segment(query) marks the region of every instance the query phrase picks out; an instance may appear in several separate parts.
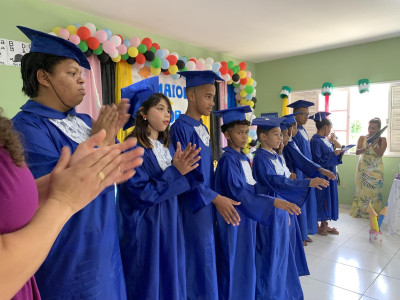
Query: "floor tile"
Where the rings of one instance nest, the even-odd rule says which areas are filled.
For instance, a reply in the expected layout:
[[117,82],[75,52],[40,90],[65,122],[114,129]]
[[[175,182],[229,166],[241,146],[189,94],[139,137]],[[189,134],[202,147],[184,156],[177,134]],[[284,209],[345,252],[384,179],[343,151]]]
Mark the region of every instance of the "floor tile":
[[339,300],[345,300],[343,299],[350,300],[356,300],[360,299],[361,295],[338,287],[329,284],[307,277],[302,277],[301,281],[304,297],[304,299],[309,300]]
[[399,298],[400,292],[400,280],[398,279],[382,275],[380,275],[368,289],[365,294],[365,296],[371,297],[376,299],[393,300],[398,300],[400,297]]
[[[354,249],[341,246],[328,255],[323,258],[340,263],[376,273],[380,273],[387,265],[392,258],[383,255],[366,252]],[[400,268],[399,273],[400,275]]]
[[400,244],[393,242],[392,238],[387,239],[387,237],[383,236],[382,244],[378,243],[373,243],[369,242],[369,234],[366,232],[355,235],[353,238],[352,238],[343,244],[342,245],[349,248],[356,249],[361,251],[373,253],[387,256],[392,257],[397,253],[400,248]]
[[314,240],[314,242],[312,243],[308,243],[308,245],[304,247],[305,253],[307,254],[311,254],[319,257],[323,257],[327,255],[340,246],[339,244],[332,243],[319,240]]
[[382,275],[384,275],[400,279],[400,259],[396,258],[393,258],[389,263],[384,270],[383,269]]
[[368,288],[376,278],[378,274],[357,268],[339,263],[323,259],[309,268],[311,273],[309,277],[353,292],[363,294]]
[[306,257],[307,263],[309,268],[313,265],[319,262],[322,258],[311,254],[307,254],[306,252]]

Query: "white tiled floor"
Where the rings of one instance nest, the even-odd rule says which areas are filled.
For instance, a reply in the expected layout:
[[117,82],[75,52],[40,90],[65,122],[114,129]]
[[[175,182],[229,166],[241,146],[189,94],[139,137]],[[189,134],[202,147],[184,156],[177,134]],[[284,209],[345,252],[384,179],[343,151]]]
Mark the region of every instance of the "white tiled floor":
[[382,244],[369,242],[369,221],[365,219],[355,219],[349,216],[349,210],[341,208],[338,222],[329,223],[341,232],[338,236],[333,235],[323,236],[315,235],[310,237],[315,241],[306,245],[305,250],[311,275],[301,278],[305,300],[311,300],[316,299],[320,300],[331,299],[345,300],[350,299],[377,299],[381,300],[400,299],[400,237],[388,235],[383,227],[383,239]]

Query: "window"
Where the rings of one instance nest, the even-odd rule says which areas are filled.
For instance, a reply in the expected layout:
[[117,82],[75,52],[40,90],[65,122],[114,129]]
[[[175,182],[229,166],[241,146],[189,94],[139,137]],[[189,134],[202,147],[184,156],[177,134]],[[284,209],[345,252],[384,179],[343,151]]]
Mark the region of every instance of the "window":
[[[375,117],[381,118],[382,127],[389,125],[387,130],[381,135],[387,138],[388,142],[388,147],[384,155],[400,155],[400,83],[396,82],[390,83],[382,83],[370,84],[369,92],[360,94],[357,86],[340,87],[334,88],[329,103],[331,113],[330,118],[333,124],[332,132],[335,132],[339,142],[344,145],[352,144],[356,144],[360,135],[366,135],[368,128],[368,121]],[[311,107],[310,111],[310,115],[318,111],[324,111],[325,107],[325,97],[321,95],[321,90],[292,92],[289,98],[289,103],[302,99],[316,103],[315,107]],[[311,137],[316,131],[314,122],[307,122],[306,129]],[[348,152],[355,153],[355,147]]]

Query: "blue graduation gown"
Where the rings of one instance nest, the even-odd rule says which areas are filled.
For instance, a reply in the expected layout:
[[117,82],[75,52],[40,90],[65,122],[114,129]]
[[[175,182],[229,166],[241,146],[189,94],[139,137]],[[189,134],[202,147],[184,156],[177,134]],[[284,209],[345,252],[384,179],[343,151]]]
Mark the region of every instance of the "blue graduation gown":
[[[43,299],[126,299],[125,284],[116,227],[115,204],[115,192],[113,187],[106,189],[95,199],[66,223],[55,242],[46,259],[35,275],[40,292]],[[73,153],[78,145],[48,119],[64,120],[68,114],[77,116],[91,128],[91,120],[89,116],[76,113],[73,108],[65,113],[53,109],[34,101],[30,100],[21,107],[21,111],[12,119],[15,129],[23,135],[23,144],[25,149],[27,164],[36,179],[51,172],[55,166],[60,156],[62,146],[68,146]]]
[[[309,180],[294,180],[286,178],[284,174],[278,174],[275,166],[272,161],[278,164],[283,168],[283,164],[280,158],[277,154],[273,154],[266,150],[259,147],[255,152],[255,156],[253,162],[253,173],[256,180],[263,188],[263,192],[275,197],[284,199],[293,203],[301,207],[308,195],[309,187]],[[301,233],[296,215],[291,215],[290,236],[290,242],[293,250],[298,273],[299,276],[309,275],[309,272],[303,246]],[[255,186],[258,191],[260,186]]]
[[[304,178],[305,173],[306,177],[313,178],[320,174],[318,170],[320,166],[314,162],[303,155],[298,147],[292,139],[283,149],[283,156],[284,154],[286,164],[290,171],[296,173],[297,179],[300,180]],[[306,204],[305,202],[301,208],[302,213],[297,216],[303,240],[307,240],[309,232],[308,233],[307,212]],[[309,193],[314,194],[315,192],[314,188],[311,188]],[[309,198],[315,197],[315,195],[308,195]]]
[[[239,299],[255,299],[256,277],[255,258],[256,236],[256,227],[257,221],[265,225],[269,225],[275,211],[273,204],[275,198],[264,195],[259,195],[255,194],[254,184],[256,184],[252,176],[249,160],[245,154],[238,152],[230,147],[226,147],[223,154],[218,163],[215,175],[215,188],[218,193],[242,203],[237,207],[239,215],[241,219],[240,225],[235,227],[226,223],[222,216],[216,213],[216,226],[215,230],[216,242],[218,285],[219,299]],[[243,168],[242,162],[248,163],[248,175]]]
[[[212,300],[218,298],[218,290],[216,264],[214,232],[213,227],[214,222],[213,209],[211,202],[218,194],[212,189],[214,180],[213,164],[210,144],[207,145],[208,130],[202,123],[186,115],[181,114],[171,127],[170,133],[172,142],[175,148],[178,141],[180,142],[183,150],[190,142],[201,147],[199,166],[197,169],[204,176],[204,183],[199,185],[196,189],[185,193],[179,196],[180,203],[182,207],[182,220],[185,238],[187,299],[203,299]],[[201,140],[199,133],[204,138]]]
[[[152,149],[147,147],[144,153],[142,166],[136,169],[135,176],[119,186],[117,215],[119,222],[119,232],[121,253],[127,289],[128,299],[186,299],[185,257],[183,231],[180,209],[178,203],[177,195],[189,190],[202,180],[202,176],[198,173],[198,182],[192,172],[183,176],[172,164],[163,171]],[[172,158],[175,152],[171,144],[169,150]]]
[[[308,234],[312,235],[317,233],[318,229],[317,218],[317,207],[315,195],[315,189],[311,188],[307,199],[306,200],[307,222]],[[297,134],[293,138],[294,142],[298,147],[303,155],[310,160],[312,160],[309,138],[307,133],[303,126],[298,125],[298,130]],[[297,175],[298,179],[303,179],[306,174],[298,169]]]
[[[322,190],[315,190],[317,202],[317,215],[318,221],[334,220],[338,220],[338,199],[337,180],[330,180],[330,184],[329,187]],[[336,175],[336,166],[341,163],[341,155],[335,155],[333,147],[327,138],[323,136],[315,134],[310,141],[311,149],[313,160],[324,168],[332,172]],[[327,177],[321,175],[324,179],[329,180]]]

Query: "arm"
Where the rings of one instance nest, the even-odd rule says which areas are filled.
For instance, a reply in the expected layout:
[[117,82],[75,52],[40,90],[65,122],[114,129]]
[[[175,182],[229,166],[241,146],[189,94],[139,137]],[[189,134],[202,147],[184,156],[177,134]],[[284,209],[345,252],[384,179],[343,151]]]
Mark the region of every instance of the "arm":
[[326,151],[327,147],[320,139],[312,139],[311,144],[311,149],[313,160],[320,165],[326,167],[334,167],[339,164],[341,163],[341,154],[337,155],[335,151]]
[[377,143],[378,146],[374,146],[373,149],[374,151],[377,155],[382,157],[385,151],[386,151],[387,145],[387,141],[385,137],[381,137]]
[[362,136],[360,136],[357,143],[356,154],[357,155],[359,155],[363,153],[370,148],[370,145],[367,144],[364,148],[362,147],[363,141],[366,137]]

